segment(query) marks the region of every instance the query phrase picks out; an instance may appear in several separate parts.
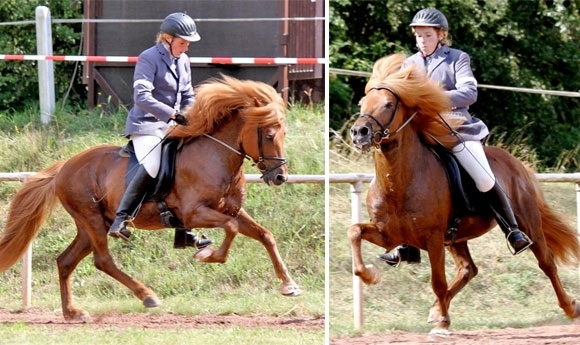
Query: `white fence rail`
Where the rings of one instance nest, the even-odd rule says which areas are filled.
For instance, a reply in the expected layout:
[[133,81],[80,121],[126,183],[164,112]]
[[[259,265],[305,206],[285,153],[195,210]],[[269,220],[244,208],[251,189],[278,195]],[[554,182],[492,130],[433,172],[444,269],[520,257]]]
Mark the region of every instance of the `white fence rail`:
[[[352,173],[347,174],[311,175],[289,175],[287,183],[330,183],[347,183],[351,185],[351,220],[353,224],[358,223],[362,221],[362,201],[361,196],[363,192],[363,187],[365,183],[369,183],[373,178],[375,174]],[[567,182],[576,183],[577,228],[580,235],[580,221],[578,218],[580,215],[580,173],[560,174],[550,173],[536,174],[540,182]],[[355,329],[361,329],[364,323],[363,312],[363,304],[362,283],[359,277],[353,275],[353,319]],[[31,295],[31,276],[32,256],[30,248],[22,259],[22,271],[23,281],[22,288],[23,304],[24,308],[30,307]],[[34,172],[24,172],[20,173],[0,173],[0,182],[5,181],[25,181],[27,177],[31,176]],[[254,174],[246,174],[247,182],[252,183],[261,182],[260,175]]]

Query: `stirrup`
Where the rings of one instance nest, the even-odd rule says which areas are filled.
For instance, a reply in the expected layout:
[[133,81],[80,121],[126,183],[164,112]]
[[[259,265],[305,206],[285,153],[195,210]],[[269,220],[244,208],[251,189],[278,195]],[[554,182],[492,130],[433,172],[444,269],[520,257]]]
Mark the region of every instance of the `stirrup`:
[[113,238],[119,238],[127,242],[130,242],[131,231],[127,229],[126,225],[129,223],[129,220],[125,220],[121,222],[122,225],[118,231],[112,231],[109,228],[108,235],[109,236]]
[[398,249],[392,249],[397,251],[396,258],[397,256],[397,261],[387,258],[387,255],[391,255],[390,252],[387,252],[380,254],[377,255],[377,258],[382,261],[386,263],[392,267],[396,268],[401,264],[402,260],[400,253]]
[[[533,243],[533,241],[522,231],[516,228],[515,230],[511,228],[510,227],[510,232],[507,234],[506,239],[508,243],[508,249],[513,256],[517,255],[521,253],[530,247]],[[522,247],[518,250],[512,246],[510,239],[510,236],[512,236],[512,234],[515,234],[518,233],[522,235],[524,241],[528,242],[527,243],[526,245]]]

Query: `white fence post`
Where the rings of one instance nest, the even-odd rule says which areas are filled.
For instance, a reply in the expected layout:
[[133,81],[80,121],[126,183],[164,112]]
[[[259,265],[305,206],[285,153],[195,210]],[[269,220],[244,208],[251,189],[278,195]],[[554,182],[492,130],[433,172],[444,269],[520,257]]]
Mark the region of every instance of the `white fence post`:
[[[356,330],[360,330],[364,324],[363,305],[364,298],[362,282],[359,276],[353,274],[352,277],[353,299],[354,327]],[[361,195],[363,188],[363,180],[358,180],[351,184],[351,216],[352,224],[361,223],[362,213],[361,207],[362,207]],[[354,258],[353,260],[353,273],[354,271]]]
[[[55,107],[54,72],[54,65],[53,61],[42,60],[38,62],[39,97],[41,121],[45,125],[50,123],[54,117]],[[53,56],[51,21],[50,12],[48,8],[44,6],[38,6],[35,11],[36,17],[36,28],[37,50],[37,55]]]
[[22,298],[23,308],[25,309],[29,308],[31,304],[32,284],[32,244],[30,244],[27,250],[22,258]]

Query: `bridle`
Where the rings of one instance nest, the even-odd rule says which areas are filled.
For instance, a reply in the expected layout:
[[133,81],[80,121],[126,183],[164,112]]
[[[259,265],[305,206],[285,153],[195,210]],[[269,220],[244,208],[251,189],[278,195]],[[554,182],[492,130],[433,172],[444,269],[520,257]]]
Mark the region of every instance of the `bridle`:
[[396,99],[396,103],[393,115],[387,125],[385,126],[378,121],[372,114],[368,113],[360,113],[359,117],[362,117],[371,119],[380,127],[380,131],[376,131],[372,133],[374,146],[378,148],[382,142],[390,138],[398,133],[409,124],[412,120],[417,114],[416,110],[399,128],[392,132],[390,128],[391,127],[399,109],[401,102],[399,97],[397,93],[391,88],[387,86],[382,86],[380,85],[370,88],[369,92],[373,90],[386,90],[390,92],[394,95]]
[[[262,174],[261,178],[269,174],[273,171],[286,164],[287,164],[287,160],[281,157],[265,156],[263,155],[263,151],[262,138],[263,134],[261,128],[258,128],[257,131],[258,143],[259,157],[255,160],[250,156],[234,148],[228,144],[208,134],[204,134],[204,136],[213,140],[219,143],[237,154],[245,159],[252,161],[252,165],[258,168]],[[279,164],[273,167],[268,168],[265,164],[265,160],[275,160],[280,162]]]
[[[273,171],[286,164],[287,160],[284,158],[280,157],[268,156],[264,156],[263,153],[262,142],[262,138],[263,134],[261,128],[257,128],[258,139],[258,143],[259,155],[258,159],[254,163],[262,174],[261,178]],[[264,162],[266,160],[273,160],[281,162],[277,165],[268,169]]]

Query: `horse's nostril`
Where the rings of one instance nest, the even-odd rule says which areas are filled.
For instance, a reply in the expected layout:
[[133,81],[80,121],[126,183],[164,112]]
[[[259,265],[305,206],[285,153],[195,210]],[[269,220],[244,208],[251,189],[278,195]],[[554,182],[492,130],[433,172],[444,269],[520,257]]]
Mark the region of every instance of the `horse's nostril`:
[[368,135],[369,133],[369,129],[367,127],[363,127],[360,132],[361,135],[364,136]]

